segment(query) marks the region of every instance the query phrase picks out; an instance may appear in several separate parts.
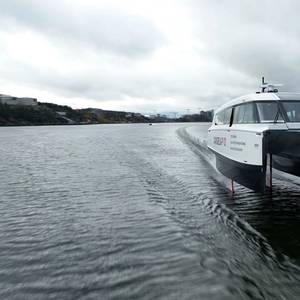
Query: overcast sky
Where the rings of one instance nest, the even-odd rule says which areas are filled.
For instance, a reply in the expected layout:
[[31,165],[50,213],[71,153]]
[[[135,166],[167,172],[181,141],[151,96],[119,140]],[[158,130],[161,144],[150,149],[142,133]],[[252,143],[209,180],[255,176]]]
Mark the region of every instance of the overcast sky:
[[259,0],[228,1],[215,0],[38,0],[0,0],[0,93],[21,96],[33,96],[39,100],[69,105],[75,108],[87,107],[142,112],[179,111],[215,108],[233,97],[258,90],[262,74],[270,81],[285,84],[283,90],[300,91],[300,27],[299,16],[300,2],[296,0],[273,1]]

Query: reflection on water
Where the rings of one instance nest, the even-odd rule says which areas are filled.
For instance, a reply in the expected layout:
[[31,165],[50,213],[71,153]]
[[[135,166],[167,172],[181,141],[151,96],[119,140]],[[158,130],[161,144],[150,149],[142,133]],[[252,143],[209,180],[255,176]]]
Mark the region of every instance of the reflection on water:
[[[275,181],[275,187],[272,193],[272,195],[268,194],[258,197],[254,194],[244,191],[244,193],[235,195],[233,199],[234,203],[229,206],[259,231],[268,239],[270,243],[277,251],[289,256],[299,264],[300,262],[300,215],[300,189],[296,190],[293,190],[293,186],[282,188],[282,182],[278,181]],[[250,202],[245,203],[244,199],[247,194]]]
[[300,187],[294,182],[275,179],[275,188],[272,196],[257,194],[239,186],[233,198],[224,187],[226,180],[216,173],[213,167],[213,159],[203,143],[207,128],[206,124],[188,126],[180,124],[165,124],[151,126],[141,124],[137,125],[102,125],[92,126],[0,128],[0,188],[1,192],[0,247],[0,299],[158,299],[300,299],[300,270],[299,199]]

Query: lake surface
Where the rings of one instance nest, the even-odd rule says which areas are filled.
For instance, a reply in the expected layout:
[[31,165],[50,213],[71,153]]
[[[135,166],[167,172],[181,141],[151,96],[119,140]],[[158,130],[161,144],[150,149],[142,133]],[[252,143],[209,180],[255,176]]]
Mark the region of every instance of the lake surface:
[[165,124],[149,126],[145,124],[117,125],[0,128],[0,212],[0,299],[300,299],[300,185],[295,179],[284,180],[280,177],[275,178],[273,195],[256,193],[237,185],[234,197],[226,188],[226,180],[215,171],[212,158],[201,142],[208,128],[208,124]]

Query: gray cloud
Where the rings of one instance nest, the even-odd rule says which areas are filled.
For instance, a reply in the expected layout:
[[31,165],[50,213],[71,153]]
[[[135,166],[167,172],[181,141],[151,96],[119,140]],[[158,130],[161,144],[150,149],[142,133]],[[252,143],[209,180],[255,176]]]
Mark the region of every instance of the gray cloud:
[[298,12],[300,7],[300,3],[296,1],[290,0],[285,1],[281,0],[275,2],[267,0],[247,0],[239,3],[220,0],[214,0],[207,3],[192,1],[193,5],[198,9],[193,10],[194,17],[198,17],[194,23],[200,39],[205,40],[207,47],[204,54],[219,62],[228,68],[234,69],[254,79],[256,78],[259,83],[260,76],[264,75],[271,80],[284,83],[286,89],[299,90],[300,72],[299,73],[300,60],[298,59],[300,52],[300,24],[298,20]]
[[72,6],[63,1],[56,0],[50,1],[27,0],[0,1],[0,24],[4,24],[11,29],[27,28],[48,36],[59,40],[59,43],[68,42],[75,48],[88,47],[92,47],[97,51],[101,51],[133,58],[149,54],[166,42],[165,38],[157,28],[148,20],[139,16],[129,14],[119,10],[107,8],[82,7]]
[[[131,104],[133,110],[154,108],[159,110],[163,102],[167,105],[175,105],[179,109],[196,107],[213,108],[235,96],[257,90],[262,74],[269,80],[285,84],[284,89],[299,90],[300,72],[299,73],[300,25],[297,16],[300,6],[296,0],[279,1],[259,0],[236,2],[221,0],[202,1],[190,0],[173,2],[183,6],[189,14],[190,19],[186,19],[180,10],[172,20],[160,18],[160,23],[154,23],[153,18],[132,14],[111,6],[96,5],[95,7],[74,5],[68,6],[66,1],[12,0],[0,2],[0,48],[7,42],[1,39],[1,32],[20,33],[27,31],[37,33],[41,38],[41,44],[45,39],[54,47],[57,57],[52,65],[40,65],[28,56],[28,48],[23,57],[20,53],[18,58],[8,50],[0,56],[0,79],[33,88],[37,91],[46,90],[58,96],[69,98],[78,98],[98,101],[100,108],[102,104],[113,101],[123,102],[125,106],[128,99],[147,101],[143,105]],[[178,23],[192,32],[176,33]],[[42,59],[47,60],[47,54],[41,53]],[[152,5],[159,5],[155,0]],[[83,101],[79,106],[86,106]],[[172,33],[172,26],[176,28]]]

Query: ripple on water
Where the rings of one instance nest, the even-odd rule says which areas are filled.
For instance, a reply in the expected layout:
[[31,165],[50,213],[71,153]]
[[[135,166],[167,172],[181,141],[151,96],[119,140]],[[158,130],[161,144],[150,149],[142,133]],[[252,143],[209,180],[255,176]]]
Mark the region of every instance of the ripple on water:
[[[0,139],[5,137],[6,143],[1,145],[0,168],[1,211],[0,228],[0,296],[4,299],[82,299],[200,299],[298,299],[300,294],[299,287],[299,269],[282,243],[277,248],[275,230],[292,238],[295,251],[299,248],[299,239],[295,237],[300,220],[292,212],[299,209],[297,186],[287,194],[289,184],[282,185],[276,190],[271,203],[269,196],[257,194],[238,186],[238,192],[232,199],[212,167],[213,161],[203,142],[206,125],[190,131],[182,130],[182,125],[168,124],[149,126],[142,125],[121,125],[21,128],[0,128]],[[193,138],[198,129],[202,133],[197,139]],[[295,228],[289,227],[287,223],[292,223]]]

